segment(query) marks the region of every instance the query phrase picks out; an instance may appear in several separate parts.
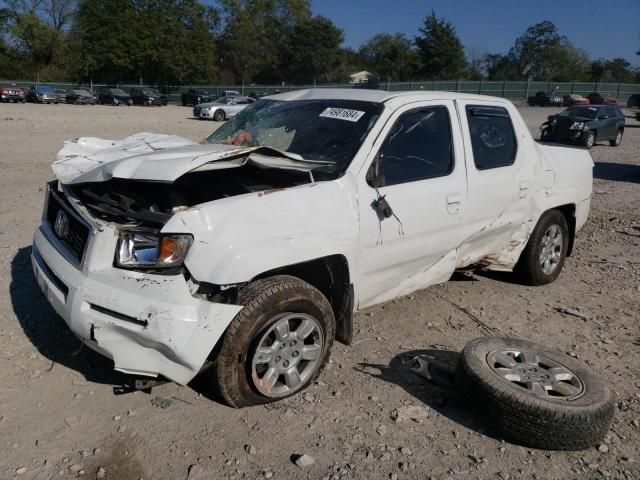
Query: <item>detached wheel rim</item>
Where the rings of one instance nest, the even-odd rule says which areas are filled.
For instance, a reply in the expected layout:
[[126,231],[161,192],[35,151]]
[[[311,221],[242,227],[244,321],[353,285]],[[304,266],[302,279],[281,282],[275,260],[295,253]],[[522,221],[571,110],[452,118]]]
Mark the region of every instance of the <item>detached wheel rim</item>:
[[563,245],[562,231],[559,225],[555,224],[549,227],[545,233],[542,239],[539,257],[540,264],[542,272],[546,275],[551,275],[556,269],[561,261]]
[[548,399],[572,400],[580,396],[584,391],[584,384],[575,373],[565,366],[535,351],[529,350],[520,350],[506,349],[493,351],[487,355],[487,363],[491,370],[502,379],[527,390],[537,397]]
[[251,373],[253,384],[262,395],[272,398],[279,398],[288,396],[300,389],[309,379],[319,366],[324,346],[324,339],[320,323],[312,316],[300,313],[285,313],[276,317],[275,320],[259,339],[251,360]]

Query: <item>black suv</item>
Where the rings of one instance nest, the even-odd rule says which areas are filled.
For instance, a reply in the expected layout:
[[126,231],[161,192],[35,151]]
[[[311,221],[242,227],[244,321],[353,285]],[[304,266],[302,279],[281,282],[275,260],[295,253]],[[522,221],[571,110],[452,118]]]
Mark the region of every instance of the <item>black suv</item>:
[[158,91],[152,88],[144,87],[146,88],[131,88],[129,92],[134,104],[147,106],[156,105],[160,106],[167,105],[168,101],[167,96],[162,94]]
[[597,141],[608,140],[611,146],[618,146],[621,142],[625,126],[625,118],[619,107],[615,106],[586,105],[582,106],[575,106],[570,107],[559,114],[549,116],[547,121],[541,125],[541,141],[564,141],[583,145],[589,150]]
[[133,101],[130,95],[123,90],[119,88],[111,87],[104,87],[99,90],[98,96],[98,104],[108,104],[116,106],[123,104],[129,106],[133,104]]
[[186,93],[182,93],[181,98],[181,102],[183,106],[192,105],[194,106],[201,103],[205,103],[213,101],[214,99],[206,90],[198,89],[189,89]]
[[533,96],[528,96],[527,102],[529,106],[562,106],[562,97],[558,94],[554,92],[549,92],[539,91]]

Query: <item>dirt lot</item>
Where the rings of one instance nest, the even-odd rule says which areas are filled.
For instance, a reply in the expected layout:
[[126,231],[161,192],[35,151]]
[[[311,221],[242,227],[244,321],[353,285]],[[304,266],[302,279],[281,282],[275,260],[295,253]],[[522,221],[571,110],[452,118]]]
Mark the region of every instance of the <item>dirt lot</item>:
[[[189,120],[190,109],[172,106],[162,108],[0,104],[0,474],[0,478],[50,479],[72,477],[122,479],[308,478],[313,479],[468,479],[640,479],[640,139],[640,123],[630,117],[621,147],[598,144],[591,152],[596,162],[592,213],[559,280],[546,287],[530,288],[513,283],[508,275],[456,275],[450,282],[359,313],[355,319],[356,338],[353,346],[336,345],[329,366],[307,392],[270,406],[235,410],[220,404],[204,375],[185,388],[169,383],[146,392],[116,396],[112,387],[126,382],[126,377],[112,372],[110,362],[84,347],[54,314],[39,290],[30,267],[31,236],[40,219],[45,182],[52,177],[49,165],[64,139],[85,135],[118,138],[142,131],[173,133],[200,140],[215,124]],[[453,304],[464,307],[501,333],[540,341],[580,358],[610,382],[617,399],[616,419],[605,444],[588,451],[567,453],[532,450],[499,441],[487,427],[469,417],[456,399],[414,377],[403,363],[420,350],[458,351],[469,340],[484,334],[477,324]],[[411,420],[393,421],[393,410],[410,405],[423,407],[427,415],[420,424]],[[552,109],[522,107],[522,112],[533,132]],[[304,452],[316,459],[313,465],[302,468],[292,464],[291,455]],[[580,316],[563,314],[557,309],[574,309]]]

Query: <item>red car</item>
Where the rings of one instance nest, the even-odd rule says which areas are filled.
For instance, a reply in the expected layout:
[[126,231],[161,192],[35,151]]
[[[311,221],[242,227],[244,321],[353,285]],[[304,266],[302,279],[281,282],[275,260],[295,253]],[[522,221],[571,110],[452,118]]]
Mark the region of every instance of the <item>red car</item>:
[[12,85],[0,85],[0,101],[5,102],[18,102],[25,103],[25,93],[23,89],[19,87]]
[[587,96],[591,104],[598,105],[617,105],[617,101],[616,99],[605,94],[602,94],[595,92],[591,93]]
[[584,105],[588,105],[591,103],[589,99],[580,95],[576,94],[568,94],[563,97],[563,106]]

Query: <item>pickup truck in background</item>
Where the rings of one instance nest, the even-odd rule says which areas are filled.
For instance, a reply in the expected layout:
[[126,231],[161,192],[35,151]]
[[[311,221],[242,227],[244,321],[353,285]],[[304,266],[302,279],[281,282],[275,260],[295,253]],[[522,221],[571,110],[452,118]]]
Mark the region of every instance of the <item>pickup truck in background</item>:
[[221,395],[233,407],[263,404],[287,397],[309,386],[327,360],[334,339],[349,344],[352,339],[352,318],[355,311],[446,281],[458,269],[512,270],[525,285],[545,285],[557,279],[590,210],[593,163],[588,150],[536,143],[514,105],[505,99],[445,92],[387,92],[359,89],[317,89],[284,93],[257,100],[216,130],[204,145],[171,135],[141,133],[122,140],[79,138],[66,142],[52,166],[57,179],[48,184],[42,223],[34,233],[32,265],[45,296],[75,334],[90,347],[114,360],[116,370],[149,377],[161,376],[185,385],[207,364],[212,364]]
[[182,106],[194,106],[199,104],[213,101],[214,98],[205,90],[199,89],[190,89],[186,92],[182,93],[181,100]]
[[549,92],[539,91],[533,96],[528,96],[527,102],[529,106],[540,106],[544,107],[549,106],[562,106],[563,102],[563,98],[558,94],[554,92]]

